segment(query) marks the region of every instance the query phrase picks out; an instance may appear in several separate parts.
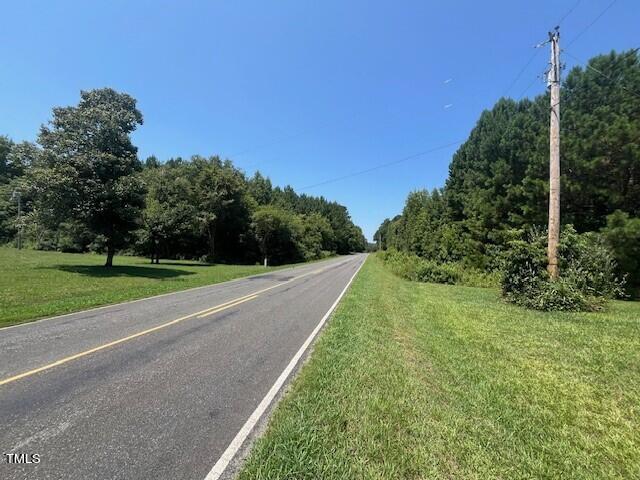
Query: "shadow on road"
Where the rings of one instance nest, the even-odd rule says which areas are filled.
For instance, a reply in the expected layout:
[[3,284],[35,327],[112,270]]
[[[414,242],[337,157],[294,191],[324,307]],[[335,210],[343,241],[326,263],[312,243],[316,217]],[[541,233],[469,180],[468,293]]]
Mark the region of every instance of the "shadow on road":
[[251,281],[261,281],[266,279],[269,280],[281,281],[282,282],[288,281],[296,277],[292,276],[280,276],[274,273],[275,274],[261,274],[258,276],[247,277],[246,280]]
[[51,268],[71,273],[75,273],[88,276],[105,278],[114,277],[140,277],[158,279],[174,278],[187,275],[193,275],[195,272],[184,270],[157,267],[135,266],[114,266],[110,268],[94,265],[87,266],[75,265],[58,265]]

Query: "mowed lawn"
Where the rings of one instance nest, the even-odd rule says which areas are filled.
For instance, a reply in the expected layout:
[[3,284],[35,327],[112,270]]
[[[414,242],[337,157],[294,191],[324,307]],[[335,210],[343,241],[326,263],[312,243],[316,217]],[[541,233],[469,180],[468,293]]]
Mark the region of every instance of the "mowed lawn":
[[289,392],[277,408],[264,437],[258,441],[239,478],[244,479],[512,479],[569,478],[573,479],[640,478],[640,302],[614,302],[605,313],[556,314],[533,312],[502,303],[497,290],[413,283],[391,275],[374,256],[370,256]]
[[131,300],[178,290],[221,282],[240,277],[268,271],[263,266],[229,265],[210,265],[187,261],[163,261],[158,265],[151,265],[148,259],[137,257],[115,256],[113,269],[103,268],[105,257],[101,255],[87,254],[69,254],[0,247],[0,327],[43,317],[71,312],[97,306]]

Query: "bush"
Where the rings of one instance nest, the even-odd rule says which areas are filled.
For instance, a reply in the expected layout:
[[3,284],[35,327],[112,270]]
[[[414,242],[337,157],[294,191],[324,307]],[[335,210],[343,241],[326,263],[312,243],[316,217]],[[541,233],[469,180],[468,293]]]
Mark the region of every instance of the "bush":
[[403,278],[414,281],[448,284],[456,284],[481,287],[493,287],[499,284],[499,273],[487,273],[452,262],[446,263],[440,263],[420,257],[414,254],[403,252],[394,249],[378,252],[378,257],[382,259],[383,263],[395,274]]
[[57,232],[57,250],[68,253],[82,253],[87,251],[88,247],[95,239],[95,235],[93,234],[81,224],[77,222],[64,222],[59,225]]
[[489,288],[494,288],[499,286],[501,281],[501,271],[483,271],[478,269],[468,268],[461,268],[461,279],[459,284],[472,287]]
[[566,226],[562,231],[559,248],[559,261],[560,277],[554,281],[550,279],[546,270],[547,260],[546,252],[547,236],[545,231],[537,229],[531,230],[525,238],[511,241],[503,259],[502,291],[505,298],[509,301],[532,309],[562,311],[589,311],[601,309],[607,299],[623,296],[623,283],[616,276],[616,264],[612,254],[600,236],[590,233],[580,235],[570,226]]
[[452,264],[439,264],[433,261],[422,259],[416,256],[408,261],[415,261],[416,269],[416,281],[449,284],[455,284],[461,281],[461,277],[462,277],[458,268]]
[[620,275],[627,275],[627,280],[630,294],[634,288],[640,287],[640,218],[630,218],[628,214],[618,210],[607,217],[607,226],[603,229],[602,233],[608,245],[612,250],[618,266]]

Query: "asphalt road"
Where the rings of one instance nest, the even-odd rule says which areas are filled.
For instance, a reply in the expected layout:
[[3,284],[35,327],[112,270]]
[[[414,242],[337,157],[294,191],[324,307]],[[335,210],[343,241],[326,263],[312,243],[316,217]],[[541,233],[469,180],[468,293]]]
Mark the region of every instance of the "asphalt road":
[[[0,330],[0,479],[204,479],[246,423],[320,323],[365,259],[365,255],[355,255],[153,298],[101,308]],[[9,464],[7,454],[26,454],[21,460],[39,458],[39,463]]]

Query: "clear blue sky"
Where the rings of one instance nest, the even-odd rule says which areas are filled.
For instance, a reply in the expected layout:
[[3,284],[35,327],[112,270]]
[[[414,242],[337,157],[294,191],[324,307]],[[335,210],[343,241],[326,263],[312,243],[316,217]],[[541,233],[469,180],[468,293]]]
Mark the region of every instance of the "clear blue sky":
[[[517,97],[540,93],[545,86],[534,78],[545,70],[549,51],[544,47],[508,91],[540,40],[578,0],[498,1],[243,0],[223,1],[12,1],[3,3],[0,36],[0,132],[18,140],[35,140],[39,126],[50,118],[51,107],[78,103],[79,90],[108,86],[135,96],[146,121],[133,136],[141,158],[154,154],[161,159],[194,154],[228,156],[250,175],[258,168],[279,185],[290,184],[296,189],[392,161],[454,141],[465,139],[483,109],[488,108],[504,93]],[[409,190],[443,186],[454,147],[358,176],[304,191],[344,203],[369,239],[381,221],[399,212]],[[567,50],[582,60],[609,50],[640,47],[640,8],[636,0],[619,0]],[[564,46],[603,11],[612,0],[582,0],[561,25]],[[564,57],[569,67],[576,62]]]

